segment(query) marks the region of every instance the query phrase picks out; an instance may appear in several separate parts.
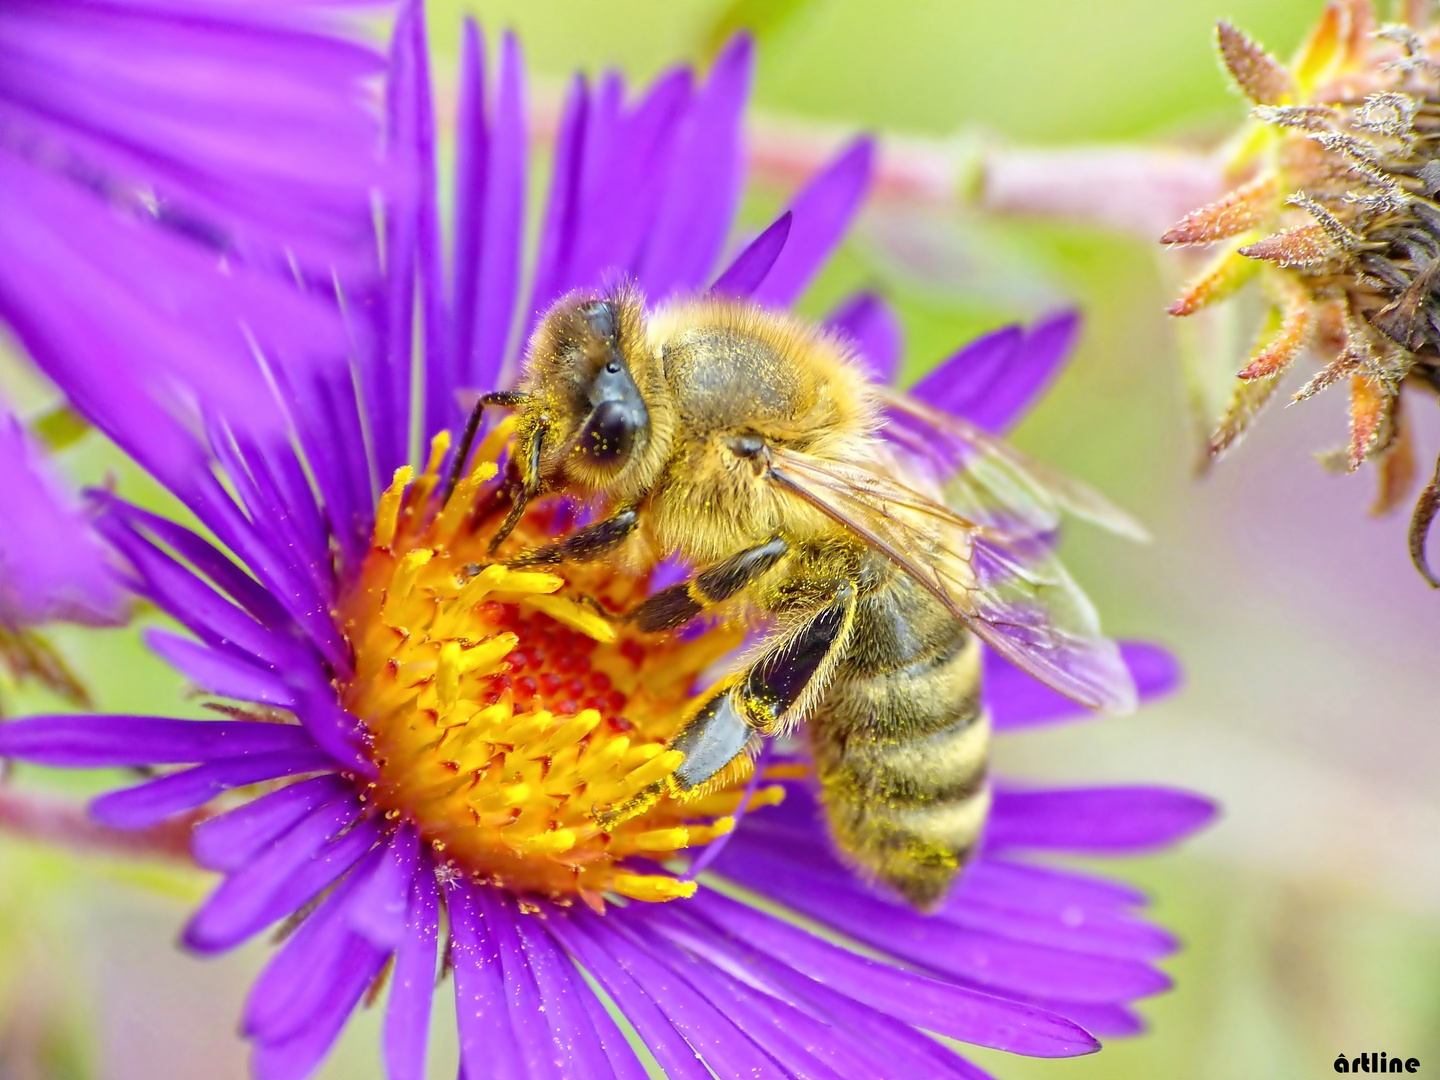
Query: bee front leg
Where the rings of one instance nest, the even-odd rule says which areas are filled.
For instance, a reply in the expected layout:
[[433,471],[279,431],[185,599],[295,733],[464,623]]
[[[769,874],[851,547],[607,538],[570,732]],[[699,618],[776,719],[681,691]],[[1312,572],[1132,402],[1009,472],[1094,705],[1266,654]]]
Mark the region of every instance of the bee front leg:
[[857,592],[855,582],[844,582],[831,602],[817,610],[806,622],[771,645],[743,672],[712,690],[669,744],[686,755],[669,782],[681,794],[694,792],[742,753],[756,734],[771,735],[810,711],[825,689],[854,626]]

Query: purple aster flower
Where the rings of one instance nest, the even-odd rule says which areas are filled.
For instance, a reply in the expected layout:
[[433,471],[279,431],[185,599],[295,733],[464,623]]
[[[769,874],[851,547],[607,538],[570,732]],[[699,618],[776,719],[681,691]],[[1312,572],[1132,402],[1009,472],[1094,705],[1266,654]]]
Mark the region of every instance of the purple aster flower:
[[[748,41],[732,43],[702,81],[682,68],[633,96],[618,75],[571,86],[558,136],[553,180],[529,279],[520,274],[527,168],[520,47],[506,37],[491,80],[477,29],[467,23],[462,49],[452,268],[444,261],[422,12],[410,5],[397,25],[387,101],[392,165],[421,182],[386,195],[384,277],[337,273],[350,333],[345,349],[281,318],[266,321],[253,356],[195,372],[177,355],[156,380],[145,348],[112,349],[98,362],[55,320],[35,322],[24,342],[80,409],[171,488],[234,557],[192,530],[105,493],[98,525],[127,562],[132,588],[175,617],[190,633],[151,632],[150,645],[208,693],[240,703],[224,721],[93,715],[38,716],[0,726],[0,755],[60,767],[161,766],[162,775],[96,800],[90,813],[111,828],[142,829],[211,807],[192,835],[194,859],[225,877],[184,930],[190,949],[222,952],[280,922],[288,936],[257,981],[242,1018],[262,1080],[303,1077],[317,1066],[364,995],[388,980],[383,1054],[394,1080],[422,1077],[436,967],[453,975],[463,1076],[641,1077],[645,1071],[614,1016],[623,1016],[669,1076],[985,1076],[929,1034],[1040,1057],[1080,1054],[1140,1026],[1131,1003],[1168,985],[1154,964],[1175,942],[1134,913],[1143,899],[1127,888],[1035,860],[1046,853],[1117,854],[1167,845],[1211,817],[1208,801],[1158,788],[998,789],[983,849],[937,914],[926,916],[864,885],[835,859],[799,760],[783,755],[690,803],[665,800],[605,833],[593,815],[674,769],[664,747],[701,672],[738,643],[733,628],[645,639],[557,593],[561,578],[492,563],[485,548],[509,426],[489,431],[449,500],[437,499],[463,392],[504,384],[529,325],[563,291],[626,273],[653,298],[707,288],[785,306],[799,294],[844,233],[867,187],[872,148],[857,142],[717,274],[741,188],[739,125],[752,65]],[[999,429],[1019,414],[1061,359],[1074,323],[1068,315],[1030,331],[1006,330],[953,357],[922,388],[931,400]],[[1074,715],[1069,703],[994,660],[985,699],[997,730]],[[879,376],[894,372],[900,341],[894,318],[877,297],[857,297],[832,317]],[[646,594],[648,577],[598,565],[565,569],[565,585],[620,607]],[[516,529],[521,542],[552,536],[574,523],[575,507],[538,499]],[[1145,645],[1125,650],[1143,697],[1174,685],[1169,657]],[[310,302],[267,279],[241,283],[261,311]],[[197,271],[175,251],[155,252],[154,273],[184,280]],[[58,217],[57,231],[77,243],[93,221]],[[411,431],[417,427],[431,448],[417,476]],[[776,908],[829,928],[822,937]]]

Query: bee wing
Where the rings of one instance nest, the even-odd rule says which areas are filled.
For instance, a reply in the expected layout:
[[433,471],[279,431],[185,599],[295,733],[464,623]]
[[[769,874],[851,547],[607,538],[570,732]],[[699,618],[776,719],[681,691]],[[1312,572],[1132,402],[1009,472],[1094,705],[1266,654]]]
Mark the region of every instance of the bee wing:
[[913,455],[918,455],[934,468],[943,485],[947,503],[976,518],[977,522],[1017,535],[1042,535],[1056,531],[1063,511],[1130,539],[1145,541],[1150,536],[1139,522],[1092,488],[1020,453],[969,421],[932,408],[905,393],[889,387],[875,386],[873,392],[895,421],[881,433]]
[[1096,609],[1056,559],[1046,537],[1020,538],[975,522],[878,470],[831,461],[777,447],[771,453],[770,474],[773,480],[865,540],[938,598],[946,607],[1000,654],[1061,693],[1089,707],[1117,713],[1132,711],[1136,703],[1134,683],[1116,645],[1101,634]]

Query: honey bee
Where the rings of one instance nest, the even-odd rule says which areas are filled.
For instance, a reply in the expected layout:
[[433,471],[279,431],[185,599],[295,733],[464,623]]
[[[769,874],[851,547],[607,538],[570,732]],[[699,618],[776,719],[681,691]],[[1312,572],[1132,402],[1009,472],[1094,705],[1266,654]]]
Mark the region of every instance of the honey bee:
[[[511,511],[491,543],[499,546],[532,498],[546,491],[570,491],[603,507],[599,520],[511,561],[531,566],[616,557],[642,564],[673,555],[700,569],[690,580],[660,590],[622,617],[648,632],[673,631],[706,611],[770,626],[741,669],[700,694],[671,743],[685,758],[667,784],[681,798],[699,792],[764,738],[789,733],[803,721],[832,836],[854,864],[923,910],[937,905],[979,842],[991,800],[987,772],[989,724],[980,706],[980,641],[1087,707],[1122,712],[1134,707],[1135,687],[1115,645],[1101,636],[1093,607],[1052,555],[1053,534],[1063,509],[1125,533],[1139,528],[1096,494],[1025,460],[975,427],[868,381],[841,340],[790,315],[718,297],[687,298],[649,313],[636,289],[623,284],[599,294],[571,293],[548,310],[529,341],[520,389],[483,398],[466,430],[472,434],[486,403],[517,408]],[[613,821],[640,807],[611,810]],[[464,467],[465,439],[454,467]]]

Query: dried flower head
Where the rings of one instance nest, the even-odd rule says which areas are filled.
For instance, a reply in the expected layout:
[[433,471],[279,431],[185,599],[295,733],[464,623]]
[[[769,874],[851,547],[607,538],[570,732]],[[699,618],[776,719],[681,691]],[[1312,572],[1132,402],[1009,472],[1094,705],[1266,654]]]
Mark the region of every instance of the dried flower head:
[[[1401,412],[1401,386],[1440,389],[1440,81],[1440,24],[1417,10],[1402,24],[1377,26],[1368,0],[1331,0],[1314,30],[1287,67],[1226,22],[1217,26],[1220,57],[1241,91],[1253,103],[1252,120],[1236,141],[1227,166],[1237,185],[1228,195],[1189,214],[1161,238],[1166,245],[1220,244],[1218,253],[1168,310],[1184,317],[1227,298],[1254,277],[1268,304],[1265,328],[1206,447],[1213,460],[1234,444],[1278,387],[1283,372],[1307,348],[1325,367],[1293,396],[1299,402],[1343,380],[1351,392],[1349,445],[1321,460],[1351,473],[1373,459],[1381,477],[1377,514],[1398,506],[1415,478],[1414,452]],[[1437,504],[1433,484],[1418,503],[1411,530],[1411,556],[1432,584],[1440,585],[1424,563],[1424,538]]]

